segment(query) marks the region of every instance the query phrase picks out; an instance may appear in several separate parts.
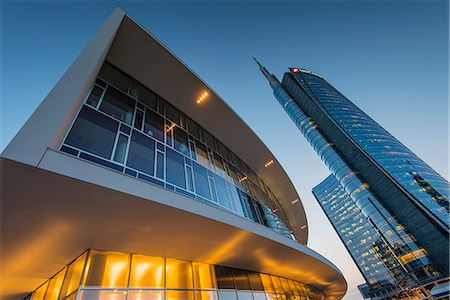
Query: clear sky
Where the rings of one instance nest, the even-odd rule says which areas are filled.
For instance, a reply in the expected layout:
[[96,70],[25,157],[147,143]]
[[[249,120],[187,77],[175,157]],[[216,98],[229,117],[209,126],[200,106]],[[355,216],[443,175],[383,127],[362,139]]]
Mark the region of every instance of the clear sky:
[[169,48],[213,88],[253,129],[273,152],[290,176],[300,195],[307,213],[310,233],[309,246],[335,263],[343,272],[349,284],[349,291],[345,299],[361,299],[355,286],[364,281],[311,193],[311,189],[329,174],[326,168],[275,100],[267,83],[250,57],[255,56],[273,73],[281,79],[284,72],[291,66],[306,68],[320,74],[345,95],[445,177],[448,178],[448,34],[448,1],[332,1],[248,2],[86,2],[47,2],[1,1],[1,151],[5,147],[118,4]]

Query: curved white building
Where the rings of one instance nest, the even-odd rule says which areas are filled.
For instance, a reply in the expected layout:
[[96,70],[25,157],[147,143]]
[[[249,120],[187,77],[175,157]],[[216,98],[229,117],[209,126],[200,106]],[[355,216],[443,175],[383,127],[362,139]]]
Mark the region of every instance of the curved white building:
[[1,299],[59,299],[171,299],[341,299],[348,286],[340,271],[328,260],[306,247],[308,232],[306,216],[297,192],[277,160],[257,136],[215,92],[172,53],[118,7],[11,142],[2,154],[1,251]]

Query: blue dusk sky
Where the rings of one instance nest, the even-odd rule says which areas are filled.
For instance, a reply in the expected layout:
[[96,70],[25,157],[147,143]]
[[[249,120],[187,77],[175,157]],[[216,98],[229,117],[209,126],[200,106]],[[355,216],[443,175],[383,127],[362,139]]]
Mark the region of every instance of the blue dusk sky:
[[448,56],[449,36],[448,1],[333,1],[247,2],[163,2],[51,1],[47,2],[1,1],[1,151],[5,147],[101,26],[118,4],[169,48],[216,91],[249,125],[272,151],[287,172],[301,196],[308,217],[310,237],[308,245],[335,263],[343,272],[349,284],[349,291],[344,299],[361,299],[356,287],[363,279],[335,232],[311,194],[311,189],[330,173],[273,97],[272,91],[252,60],[252,56],[256,57],[273,73],[281,79],[284,72],[291,66],[306,68],[320,74],[334,86],[441,174],[448,179]]

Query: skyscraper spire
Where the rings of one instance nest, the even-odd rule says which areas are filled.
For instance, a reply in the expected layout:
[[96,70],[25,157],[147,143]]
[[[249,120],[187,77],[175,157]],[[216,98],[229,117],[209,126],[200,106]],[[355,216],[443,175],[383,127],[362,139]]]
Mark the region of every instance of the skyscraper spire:
[[276,77],[272,74],[271,75],[263,65],[254,57],[253,57],[260,70],[267,79],[273,89],[278,86],[280,85],[280,83]]

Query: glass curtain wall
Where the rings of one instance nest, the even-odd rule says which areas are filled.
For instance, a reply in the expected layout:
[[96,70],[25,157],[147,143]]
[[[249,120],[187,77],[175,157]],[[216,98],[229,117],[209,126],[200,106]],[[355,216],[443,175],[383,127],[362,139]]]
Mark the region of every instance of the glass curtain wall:
[[301,282],[277,276],[244,270],[170,258],[166,258],[108,251],[88,250],[62,270],[39,287],[25,299],[30,300],[137,300],[247,300],[297,299],[325,299],[323,292],[319,289]]
[[236,155],[217,139],[182,112],[159,96],[110,64],[105,62],[95,83],[80,110],[61,146],[60,150],[71,155],[96,163],[131,176],[198,200],[208,204],[228,210],[265,226],[286,237],[293,239],[291,231],[283,220],[287,219],[277,199],[264,182]]

